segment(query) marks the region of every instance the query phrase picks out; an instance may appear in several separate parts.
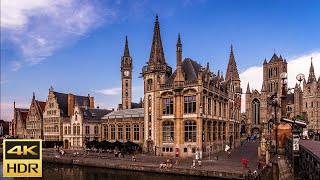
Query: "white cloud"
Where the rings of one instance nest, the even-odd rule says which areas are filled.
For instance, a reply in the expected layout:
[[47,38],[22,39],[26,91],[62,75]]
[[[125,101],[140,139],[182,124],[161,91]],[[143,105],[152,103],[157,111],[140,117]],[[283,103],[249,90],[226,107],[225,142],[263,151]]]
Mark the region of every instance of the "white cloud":
[[24,59],[28,64],[33,65],[39,63],[47,57],[52,55],[56,50],[75,40],[80,37],[87,36],[90,31],[101,24],[105,20],[112,18],[116,15],[116,10],[112,9],[112,5],[110,9],[102,9],[102,7],[94,1],[79,0],[30,0],[26,1],[22,0],[1,0],[1,29],[3,36],[1,37],[14,43],[20,51]]
[[112,88],[108,89],[100,90],[95,91],[106,95],[116,95],[121,93],[121,88]]
[[17,61],[12,61],[11,64],[11,69],[12,71],[16,71],[20,69],[22,66],[21,62]]
[[[1,105],[0,103],[1,110],[0,119],[2,119],[6,121],[11,121],[13,118],[13,106],[14,108],[13,102],[4,101],[3,102],[4,98],[1,99]],[[16,102],[16,108],[27,108],[27,110],[30,106],[30,104],[26,102]]]
[[[298,56],[290,57],[287,60],[288,64],[287,69],[288,67],[288,87],[295,87],[295,85],[298,81],[296,79],[296,75],[300,73],[304,74],[306,79],[308,78],[311,61],[311,57],[313,57],[313,63],[315,71],[315,74],[317,78],[320,76],[320,52],[315,52],[307,54]],[[246,93],[248,81],[250,85],[250,89],[252,92],[252,89],[256,89],[260,92],[262,86],[263,74],[262,75],[263,71],[262,65],[259,67],[255,66],[249,68],[240,74],[240,76],[243,92],[244,93]],[[242,111],[245,111],[245,96],[243,93],[242,98]]]

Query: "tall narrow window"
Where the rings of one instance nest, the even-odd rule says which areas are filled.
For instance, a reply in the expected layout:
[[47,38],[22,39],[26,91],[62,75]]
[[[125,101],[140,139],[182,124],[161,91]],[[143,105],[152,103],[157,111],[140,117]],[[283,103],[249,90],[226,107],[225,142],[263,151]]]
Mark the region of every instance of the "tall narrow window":
[[76,135],[76,124],[73,124],[73,135]]
[[212,141],[211,134],[211,129],[212,123],[213,122],[209,121],[207,123],[207,142],[211,142]]
[[99,130],[98,126],[94,126],[94,133],[96,137],[99,133]]
[[123,138],[123,126],[124,125],[120,124],[118,126],[118,140],[122,140]]
[[259,100],[255,99],[252,101],[252,119],[254,124],[260,124],[260,104]]
[[134,140],[139,140],[139,124],[135,124],[134,127]]
[[213,132],[212,130],[213,136],[213,140],[215,141],[217,139],[216,134],[216,129],[217,123],[216,120],[213,124]]
[[217,112],[216,114],[217,110],[217,103],[215,99],[214,101],[214,116],[216,116]]
[[185,142],[196,142],[196,122],[194,121],[186,121],[185,124]]
[[108,140],[109,136],[108,138],[108,126],[104,126],[104,136],[105,140]]
[[222,115],[222,104],[223,103],[219,102],[219,117],[223,116]]
[[80,125],[81,124],[77,123],[77,135],[80,135]]
[[208,98],[208,114],[211,115],[211,98]]
[[169,114],[173,114],[173,98],[163,98],[163,113],[164,115]]
[[88,135],[90,134],[90,126],[85,126],[85,130],[87,136]]
[[174,123],[171,121],[167,121],[163,122],[163,142],[167,143],[171,143],[174,142]]
[[111,140],[114,140],[115,138],[115,125],[111,125]]
[[130,140],[131,138],[131,128],[129,124],[127,124],[126,127],[126,140]]
[[195,113],[196,111],[196,96],[185,96],[184,99],[184,113]]
[[147,84],[147,91],[151,91],[152,89],[152,84],[153,86],[152,79],[148,79]]

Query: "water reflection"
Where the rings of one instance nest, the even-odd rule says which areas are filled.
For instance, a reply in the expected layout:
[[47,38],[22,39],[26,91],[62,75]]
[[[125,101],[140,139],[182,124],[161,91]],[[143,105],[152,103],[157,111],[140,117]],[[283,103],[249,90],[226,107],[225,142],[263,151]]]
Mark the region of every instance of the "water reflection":
[[[150,173],[134,171],[115,170],[111,169],[97,168],[80,166],[66,165],[47,163],[43,163],[43,179],[48,180],[106,180],[104,179],[113,180],[151,180],[149,179],[156,180],[166,180],[170,179],[179,180],[201,180],[210,179],[214,180],[214,178],[199,177],[191,176],[172,175],[168,174]],[[38,178],[13,178],[15,179],[40,179]],[[2,177],[2,162],[0,168]],[[6,178],[0,177],[0,179],[12,179],[12,178]]]

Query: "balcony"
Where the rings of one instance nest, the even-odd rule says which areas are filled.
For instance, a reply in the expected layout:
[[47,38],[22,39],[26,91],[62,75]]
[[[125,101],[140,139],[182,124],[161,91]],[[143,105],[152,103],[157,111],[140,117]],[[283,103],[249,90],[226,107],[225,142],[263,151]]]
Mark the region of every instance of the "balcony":
[[172,68],[169,66],[165,64],[151,64],[153,65],[148,65],[143,67],[142,70],[142,75],[156,71],[162,71],[167,73],[170,74],[172,73]]
[[198,82],[197,80],[192,80],[194,81],[186,81],[178,82],[174,82],[170,84],[160,84],[160,88],[161,90],[172,89],[182,89],[186,87],[195,86],[199,83]]

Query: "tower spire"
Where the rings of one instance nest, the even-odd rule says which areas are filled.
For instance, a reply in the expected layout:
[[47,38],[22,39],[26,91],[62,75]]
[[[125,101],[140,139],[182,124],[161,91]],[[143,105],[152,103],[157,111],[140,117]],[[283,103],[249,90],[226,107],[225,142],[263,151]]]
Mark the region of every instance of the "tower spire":
[[252,93],[250,91],[249,81],[247,85],[247,89],[246,93],[248,94]]
[[33,100],[35,100],[35,93],[33,91]]
[[226,76],[226,80],[240,80],[239,75],[237,68],[233,51],[233,46],[231,43],[231,48],[229,60],[227,70]]
[[122,56],[129,57],[130,56],[128,44],[128,39],[126,35],[125,46],[124,51],[124,55]]
[[184,81],[184,79],[182,69],[182,45],[180,37],[180,32],[178,35],[178,38],[176,46],[176,54],[177,68],[176,75],[174,79],[174,81]]
[[160,32],[160,28],[158,19],[158,15],[156,15],[156,19],[154,27],[154,31],[152,44],[150,54],[149,63],[147,64],[165,64],[164,52],[163,50],[161,38]]
[[315,81],[316,81],[316,77],[315,77],[313,64],[312,59],[313,59],[311,56],[311,63],[309,73],[308,82],[306,83],[311,83]]

